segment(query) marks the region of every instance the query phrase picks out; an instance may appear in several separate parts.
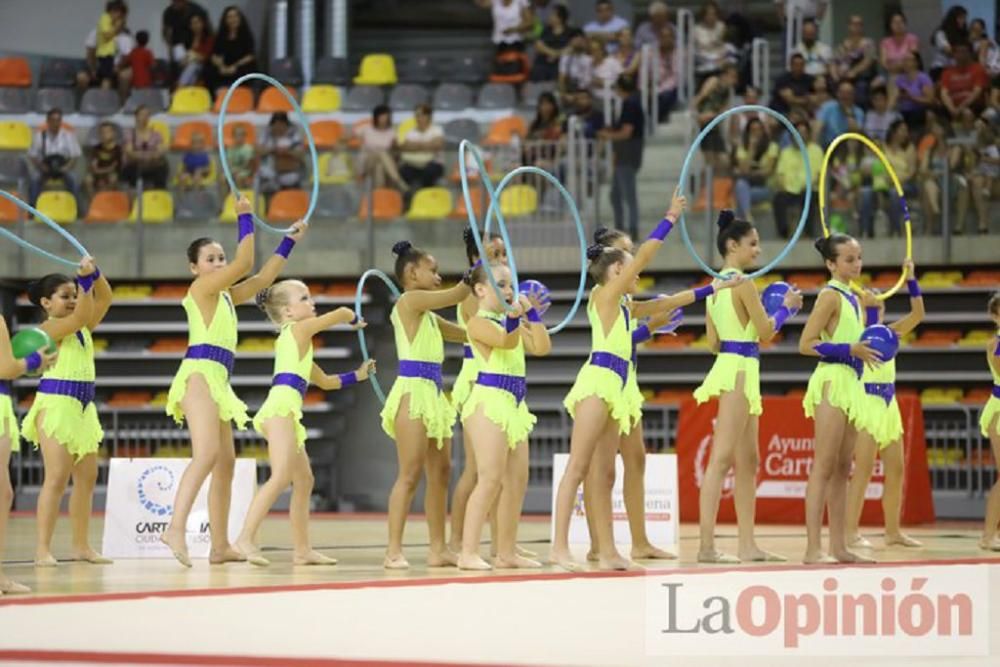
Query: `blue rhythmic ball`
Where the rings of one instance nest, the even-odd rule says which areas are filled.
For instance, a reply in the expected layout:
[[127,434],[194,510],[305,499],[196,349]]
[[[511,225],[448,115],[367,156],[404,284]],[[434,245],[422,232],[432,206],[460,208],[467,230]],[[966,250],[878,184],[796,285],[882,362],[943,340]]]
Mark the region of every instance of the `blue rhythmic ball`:
[[683,322],[684,314],[682,309],[679,308],[673,312],[670,319],[667,324],[657,330],[656,333],[663,334],[669,334],[674,332]]
[[771,284],[766,287],[761,295],[762,304],[768,316],[773,316],[783,304],[786,293],[793,288],[787,283],[779,281]]
[[866,343],[879,354],[883,362],[887,362],[895,358],[899,348],[899,339],[896,333],[890,328],[884,325],[878,324],[869,326],[865,329],[861,337],[862,341]]
[[537,301],[539,305],[536,309],[540,316],[545,314],[551,305],[550,290],[540,281],[528,279],[520,282],[518,288],[519,293],[523,293],[533,301]]

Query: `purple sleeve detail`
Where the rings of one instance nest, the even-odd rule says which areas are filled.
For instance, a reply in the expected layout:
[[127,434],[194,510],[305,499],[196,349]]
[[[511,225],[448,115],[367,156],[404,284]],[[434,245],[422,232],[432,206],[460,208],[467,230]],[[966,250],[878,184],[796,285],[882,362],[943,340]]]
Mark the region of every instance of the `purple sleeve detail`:
[[275,250],[275,254],[283,257],[287,260],[295,244],[295,240],[290,237],[285,236]]
[[41,354],[37,351],[35,351],[25,357],[26,367],[26,371],[29,373],[33,373],[39,369],[42,363],[42,359]]
[[878,323],[878,316],[879,308],[876,306],[869,306],[865,308],[865,325],[870,326]]
[[666,237],[672,229],[674,224],[668,217],[664,217],[650,234],[648,238],[652,240],[664,241]]
[[90,274],[85,276],[79,276],[77,279],[77,283],[84,293],[89,293],[92,289],[95,282],[95,274]]
[[846,343],[841,343],[823,342],[814,346],[814,350],[824,357],[851,357],[850,344]]
[[355,325],[359,322],[360,318],[359,314],[356,311],[353,318],[348,324],[352,326]]
[[542,320],[536,309],[533,307],[527,311],[526,316],[530,323],[542,323]]
[[647,324],[643,324],[632,331],[632,340],[633,346],[650,339],[652,336]]
[[242,241],[246,237],[254,233],[254,223],[252,215],[248,213],[238,215],[238,241]]
[[508,334],[514,331],[519,327],[520,323],[520,318],[518,317],[507,316],[505,320],[505,329]]
[[715,287],[710,284],[705,286],[694,289],[695,300],[700,301],[705,299],[715,293]]
[[920,298],[922,295],[920,287],[918,281],[915,279],[908,279],[907,282],[907,286],[910,298]]
[[791,315],[790,309],[783,305],[778,308],[773,317],[774,321],[774,327],[776,332],[780,331],[783,325]]
[[340,380],[342,388],[357,384],[358,381],[356,372],[353,371],[349,373],[339,374],[338,376]]

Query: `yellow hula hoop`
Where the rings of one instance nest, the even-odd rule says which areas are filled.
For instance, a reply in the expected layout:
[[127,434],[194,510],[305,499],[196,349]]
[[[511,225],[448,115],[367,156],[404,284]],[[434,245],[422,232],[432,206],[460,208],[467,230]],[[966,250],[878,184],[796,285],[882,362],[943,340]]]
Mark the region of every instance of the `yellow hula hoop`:
[[[829,237],[830,232],[826,222],[826,190],[825,186],[828,167],[834,151],[839,144],[851,139],[859,141],[869,149],[880,159],[892,181],[903,208],[906,243],[906,260],[912,259],[912,234],[910,214],[905,198],[902,186],[894,169],[878,145],[867,137],[856,133],[843,133],[834,139],[826,150],[821,166],[819,178],[819,205],[820,221],[824,236]],[[890,289],[876,296],[880,300],[887,299],[896,293],[904,285],[906,278],[906,272],[902,271],[898,282]],[[860,291],[860,286],[851,284],[856,291]]]

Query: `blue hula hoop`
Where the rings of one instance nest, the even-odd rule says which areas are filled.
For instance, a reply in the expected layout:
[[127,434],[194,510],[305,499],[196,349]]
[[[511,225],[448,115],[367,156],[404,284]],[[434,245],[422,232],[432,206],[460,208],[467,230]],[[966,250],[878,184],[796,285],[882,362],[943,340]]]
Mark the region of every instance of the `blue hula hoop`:
[[[711,120],[700,132],[689,149],[682,166],[679,182],[680,194],[685,193],[690,165],[702,141],[716,126],[731,115],[746,112],[762,112],[774,118],[784,125],[795,141],[803,158],[805,173],[812,175],[807,148],[803,139],[788,119],[783,115],[767,107],[756,105],[742,105],[726,110]],[[801,236],[807,221],[812,194],[812,177],[806,177],[806,186],[805,201],[797,228],[787,244],[770,263],[747,275],[747,278],[754,278],[768,273],[784,259]],[[682,213],[680,217],[680,227],[683,241],[690,254],[705,272],[716,278],[724,278],[721,274],[712,269],[700,256],[691,241],[686,225],[686,216]]]
[[[291,104],[300,122],[308,144],[312,165],[312,173],[313,179],[309,204],[303,222],[308,223],[317,205],[319,193],[319,164],[317,151],[309,125],[309,120],[294,96],[279,82],[273,78],[261,73],[249,73],[236,80],[228,89],[219,109],[217,124],[217,149],[222,170],[231,192],[235,194],[240,192],[233,178],[225,153],[224,128],[228,107],[233,95],[239,86],[250,80],[261,80],[279,90]],[[253,213],[253,220],[265,230],[279,234],[291,233],[291,228],[275,228]]]
[[[85,247],[71,234],[50,218],[22,200],[4,190],[0,190],[0,196],[15,204],[19,208],[38,219],[54,230],[80,253],[81,257],[85,257],[90,254]],[[22,247],[40,256],[68,267],[79,268],[79,263],[58,256],[23,239],[0,225],[0,234],[11,240]]]
[[[559,333],[573,319],[582,301],[585,292],[587,272],[586,250],[587,246],[586,232],[574,199],[559,180],[549,172],[534,166],[521,166],[507,173],[495,189],[491,182],[479,149],[466,139],[459,144],[459,168],[463,194],[471,230],[480,257],[487,257],[474,211],[467,171],[466,150],[470,151],[475,161],[482,182],[491,201],[485,216],[483,235],[489,235],[492,222],[495,216],[500,235],[507,249],[508,262],[511,271],[514,291],[514,302],[519,298],[519,282],[513,249],[499,203],[500,193],[518,176],[525,173],[539,174],[554,185],[567,203],[575,223],[578,234],[581,264],[579,283],[574,303],[562,321],[547,330],[551,334]],[[507,305],[491,272],[486,272],[489,282],[501,301],[509,311],[514,305]]]
[[[394,282],[382,271],[375,269],[370,269],[363,274],[357,284],[354,305],[354,311],[357,318],[362,319],[362,304],[364,285],[370,277],[378,277],[387,287],[395,300],[402,296]],[[386,396],[378,381],[375,372],[369,374],[369,381],[380,402],[384,404],[386,400]],[[357,330],[359,343],[363,358],[366,362],[371,360],[363,328]]]

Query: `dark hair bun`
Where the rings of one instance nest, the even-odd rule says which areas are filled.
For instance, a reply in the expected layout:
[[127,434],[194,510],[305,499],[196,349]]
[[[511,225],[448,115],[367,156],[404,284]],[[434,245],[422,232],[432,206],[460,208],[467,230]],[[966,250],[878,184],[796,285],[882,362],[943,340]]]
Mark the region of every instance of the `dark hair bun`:
[[735,220],[735,213],[729,209],[724,209],[719,212],[717,224],[720,229],[724,229]]
[[28,283],[26,290],[29,301],[36,306],[41,306],[41,281],[39,280]]
[[600,226],[595,229],[593,236],[594,242],[600,244],[604,244],[605,239],[609,230],[606,226]]
[[818,237],[814,242],[814,247],[819,253],[825,257],[828,251],[828,243],[829,245],[828,237]]
[[475,246],[475,238],[472,231],[470,227],[466,226],[463,232],[463,239],[464,243],[468,246]]
[[405,254],[413,247],[410,241],[405,240],[396,242],[392,247],[392,253],[398,256],[402,256]]
[[266,308],[270,292],[270,288],[264,288],[257,292],[255,296],[255,303],[257,307],[261,310],[266,312]]
[[593,261],[602,255],[606,247],[600,243],[596,243],[588,246],[586,255],[588,260]]

